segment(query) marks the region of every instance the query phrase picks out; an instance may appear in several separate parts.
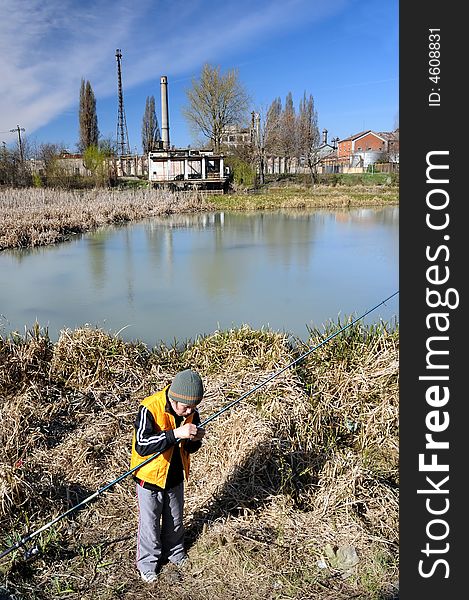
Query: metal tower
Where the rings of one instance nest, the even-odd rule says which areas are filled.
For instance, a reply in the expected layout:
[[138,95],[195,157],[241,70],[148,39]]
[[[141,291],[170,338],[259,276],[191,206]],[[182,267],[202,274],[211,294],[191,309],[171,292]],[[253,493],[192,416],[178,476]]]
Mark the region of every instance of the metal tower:
[[124,106],[122,85],[121,66],[122,53],[120,49],[116,49],[117,70],[118,78],[118,111],[117,134],[117,154],[121,156],[130,154],[130,149]]

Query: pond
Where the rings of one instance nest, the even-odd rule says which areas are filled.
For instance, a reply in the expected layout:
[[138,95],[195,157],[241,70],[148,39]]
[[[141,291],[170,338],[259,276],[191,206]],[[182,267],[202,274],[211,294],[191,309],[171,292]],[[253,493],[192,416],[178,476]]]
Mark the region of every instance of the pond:
[[[5,334],[15,330],[22,333],[37,321],[55,341],[61,329],[78,327],[87,324],[105,329],[127,340],[142,340],[150,347],[163,342],[168,344],[244,324],[288,332],[303,339],[308,338],[308,327],[320,327],[329,322],[359,316],[398,290],[399,206],[338,210],[286,210],[248,213],[222,212],[173,215],[118,227],[105,228],[59,245],[29,250],[3,251],[0,255],[0,333]],[[398,295],[366,317],[366,323],[398,320]]]

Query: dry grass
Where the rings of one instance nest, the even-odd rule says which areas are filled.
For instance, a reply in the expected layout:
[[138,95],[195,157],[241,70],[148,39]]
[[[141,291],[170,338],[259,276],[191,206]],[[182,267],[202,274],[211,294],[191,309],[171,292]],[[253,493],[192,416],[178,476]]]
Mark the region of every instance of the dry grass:
[[380,206],[398,203],[398,188],[390,186],[344,186],[340,187],[318,186],[313,189],[303,186],[291,186],[267,189],[258,194],[228,194],[220,196],[205,195],[201,192],[181,193],[172,193],[168,191],[147,189],[130,190],[102,190],[73,191],[48,189],[0,189],[0,249],[35,247],[64,241],[74,235],[86,232],[105,225],[136,221],[148,217],[179,213],[189,213],[211,210],[250,210],[336,208],[346,208],[364,206]]
[[[188,549],[193,567],[175,587],[164,568],[156,588],[138,581],[134,565],[134,547],[137,512],[132,481],[128,477],[82,509],[38,536],[41,554],[26,563],[20,550],[10,554],[0,563],[0,597],[37,600],[67,598],[76,600],[137,599],[213,600],[270,599],[393,599],[398,575],[398,330],[382,326],[371,328],[355,325],[209,424],[203,446],[193,460],[185,507]],[[201,372],[207,392],[201,410],[203,420],[304,352],[306,345],[283,334],[244,327],[229,331],[219,331],[179,347],[146,348],[142,343],[127,343],[110,334],[91,328],[64,331],[55,345],[37,328],[23,337],[0,337],[0,439],[3,449],[0,468],[0,549],[39,527],[128,470],[133,418],[141,398],[169,382],[178,370],[189,365]],[[311,346],[323,339],[325,332],[311,331]],[[349,565],[342,560],[347,551],[356,558]]]
[[201,194],[175,194],[159,190],[144,189],[132,191],[106,190],[101,189],[82,191],[70,191],[50,189],[8,189],[0,189],[0,249],[34,247],[60,242],[75,234],[82,233],[104,225],[134,221],[153,216],[183,212],[193,212],[207,209],[209,205]]

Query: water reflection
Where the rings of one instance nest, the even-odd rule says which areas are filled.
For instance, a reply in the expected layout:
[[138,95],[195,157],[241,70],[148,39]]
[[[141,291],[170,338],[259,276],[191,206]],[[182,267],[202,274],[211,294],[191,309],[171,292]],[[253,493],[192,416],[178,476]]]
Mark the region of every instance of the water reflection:
[[[325,210],[288,210],[260,213],[207,213],[156,218],[132,225],[108,228],[57,246],[25,251],[3,252],[0,256],[0,269],[3,283],[0,292],[0,313],[5,316],[4,329],[21,331],[37,319],[42,326],[47,326],[54,339],[62,327],[75,327],[87,323],[115,331],[127,326],[122,336],[128,339],[141,339],[151,345],[163,340],[194,338],[198,335],[246,323],[256,327],[268,326],[306,338],[308,325],[318,326],[341,315],[360,314],[398,289],[398,206],[379,209]],[[396,302],[369,318],[390,320],[398,313]]]

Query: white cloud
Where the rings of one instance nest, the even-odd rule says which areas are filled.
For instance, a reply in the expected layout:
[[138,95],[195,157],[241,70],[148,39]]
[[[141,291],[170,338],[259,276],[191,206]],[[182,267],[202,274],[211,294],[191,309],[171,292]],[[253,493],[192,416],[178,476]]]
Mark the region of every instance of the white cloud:
[[0,139],[12,140],[14,134],[4,133],[18,124],[30,134],[76,104],[81,77],[89,79],[98,98],[114,94],[116,85],[115,48],[123,48],[126,89],[165,73],[172,76],[197,70],[203,62],[234,54],[239,47],[245,47],[281,29],[285,30],[301,23],[322,19],[343,7],[345,0],[275,0],[224,2],[209,0],[180,1],[142,0],[132,3],[124,0],[0,0],[0,86]]

